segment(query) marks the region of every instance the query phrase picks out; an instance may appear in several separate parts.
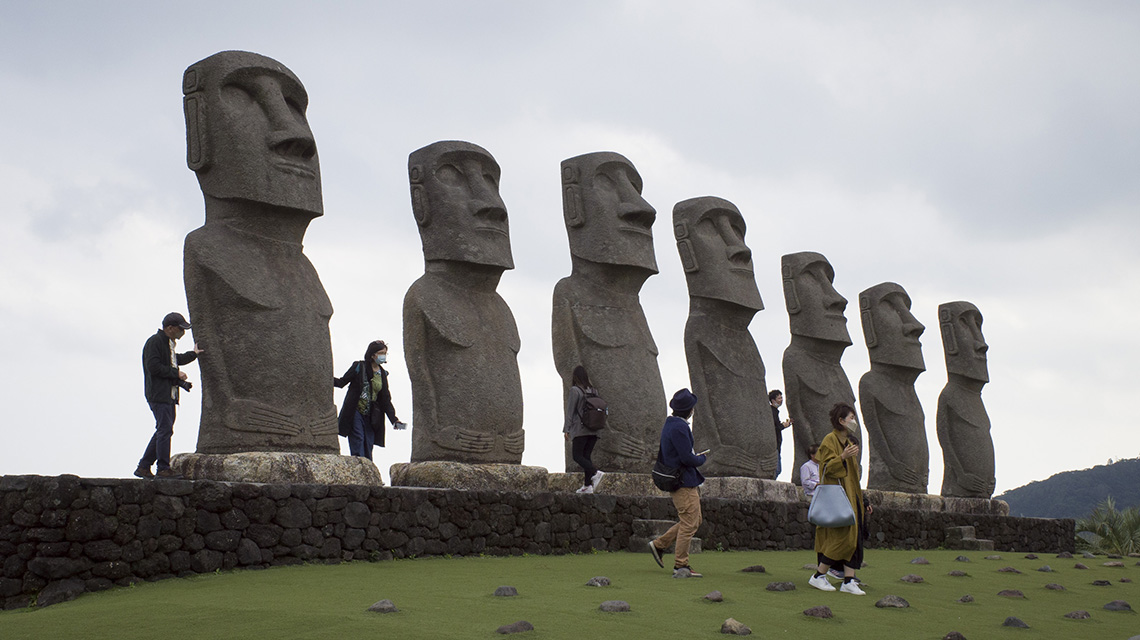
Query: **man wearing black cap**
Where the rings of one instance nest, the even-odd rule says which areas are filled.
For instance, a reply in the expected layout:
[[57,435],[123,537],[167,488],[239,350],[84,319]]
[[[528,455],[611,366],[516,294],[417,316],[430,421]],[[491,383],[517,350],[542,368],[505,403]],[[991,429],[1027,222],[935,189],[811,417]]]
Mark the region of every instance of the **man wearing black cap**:
[[[175,407],[178,403],[179,387],[189,390],[191,386],[185,373],[179,371],[178,366],[192,363],[202,351],[195,344],[194,350],[175,355],[174,348],[176,340],[180,339],[191,326],[181,314],[172,311],[164,317],[161,329],[147,340],[142,351],[145,396],[156,420],[155,431],[133,475],[142,478],[182,478],[170,466],[171,440],[175,418]],[[149,467],[157,461],[157,473],[152,473]]]
[[686,387],[676,392],[669,404],[674,413],[666,419],[660,437],[659,460],[667,466],[681,469],[681,487],[670,493],[678,513],[680,521],[659,537],[649,543],[651,553],[659,566],[664,567],[662,560],[662,551],[675,543],[673,577],[704,577],[689,566],[688,558],[691,540],[702,521],[698,487],[703,483],[704,478],[697,468],[705,463],[707,451],[697,455],[693,450],[694,441],[689,421],[698,399]]

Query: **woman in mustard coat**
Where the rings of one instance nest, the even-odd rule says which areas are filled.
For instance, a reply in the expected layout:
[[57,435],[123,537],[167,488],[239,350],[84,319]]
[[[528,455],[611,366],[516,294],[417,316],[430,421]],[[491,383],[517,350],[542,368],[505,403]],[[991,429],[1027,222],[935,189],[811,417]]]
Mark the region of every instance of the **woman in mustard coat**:
[[821,442],[817,454],[820,470],[820,485],[837,484],[842,485],[857,518],[856,524],[848,527],[828,528],[817,526],[815,540],[818,562],[817,568],[808,585],[824,591],[836,591],[827,578],[828,569],[842,570],[843,582],[840,591],[857,595],[864,595],[855,576],[855,570],[862,565],[863,555],[862,532],[864,524],[863,513],[871,514],[870,504],[865,504],[861,488],[858,462],[860,447],[848,429],[855,424],[855,410],[850,406],[840,402],[830,412],[830,419],[833,429]]

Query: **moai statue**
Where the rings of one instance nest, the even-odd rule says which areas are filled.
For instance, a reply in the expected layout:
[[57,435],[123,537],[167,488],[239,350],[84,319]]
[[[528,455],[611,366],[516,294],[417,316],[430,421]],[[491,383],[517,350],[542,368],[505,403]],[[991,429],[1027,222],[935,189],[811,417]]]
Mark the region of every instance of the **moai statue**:
[[860,293],[859,304],[863,331],[870,358],[870,371],[861,378],[859,384],[859,397],[863,420],[869,442],[869,489],[926,494],[929,471],[929,454],[922,407],[914,387],[916,379],[925,369],[920,340],[924,327],[911,313],[911,299],[899,284],[887,282],[872,287]]
[[706,476],[737,476],[775,479],[777,470],[776,434],[767,397],[764,365],[748,326],[756,313],[764,308],[755,280],[751,252],[744,242],[746,224],[736,205],[717,197],[699,197],[676,203],[673,212],[673,227],[690,297],[690,311],[683,338],[692,390],[704,402],[693,423],[697,450],[709,449],[708,460],[701,470]]
[[333,309],[314,267],[301,250],[304,234],[311,220],[323,214],[320,172],[316,146],[305,115],[308,100],[306,90],[296,75],[278,61],[250,52],[223,51],[194,64],[185,71],[183,85],[189,167],[196,173],[205,201],[205,225],[187,235],[184,248],[184,279],[195,341],[204,351],[200,363],[203,399],[197,451],[208,455],[268,450],[338,454],[337,421],[332,394],[332,359],[329,322]]
[[944,475],[941,495],[955,497],[991,498],[995,487],[995,455],[990,430],[990,422],[981,397],[982,388],[988,381],[987,355],[988,347],[981,331],[982,314],[971,302],[958,301],[939,305],[938,312],[948,377],[948,382],[939,396],[936,419],[939,442],[943,451]]
[[[553,293],[552,334],[554,363],[563,381],[564,402],[575,366],[582,364],[609,407],[608,426],[601,434],[592,460],[601,470],[647,473],[657,454],[660,429],[667,412],[666,398],[657,361],[658,351],[639,300],[639,292],[645,281],[657,272],[651,228],[656,216],[654,208],[641,197],[642,179],[628,159],[614,152],[595,152],[562,161],[563,210],[572,260],[572,274],[558,282]],[[568,443],[565,452],[567,468],[575,468]]]
[[[792,469],[792,483],[800,484],[799,469],[808,459],[807,450],[810,445],[819,443],[832,429],[828,413],[835,404],[842,402],[854,406],[855,398],[849,380],[840,363],[843,352],[852,342],[847,331],[844,313],[848,301],[833,288],[834,269],[823,255],[813,252],[800,252],[783,256],[781,262],[785,301],[790,320],[791,343],[784,353],[782,365],[788,414],[793,420],[795,462]],[[857,426],[853,433],[863,446],[863,439]]]
[[462,141],[439,141],[409,154],[409,174],[413,214],[419,227],[425,261],[425,274],[409,287],[403,306],[404,348],[412,389],[414,420],[411,462],[450,461],[469,463],[520,463],[524,447],[523,402],[517,356],[521,343],[513,314],[496,289],[504,270],[513,269],[507,212],[498,190],[500,167],[484,148]]

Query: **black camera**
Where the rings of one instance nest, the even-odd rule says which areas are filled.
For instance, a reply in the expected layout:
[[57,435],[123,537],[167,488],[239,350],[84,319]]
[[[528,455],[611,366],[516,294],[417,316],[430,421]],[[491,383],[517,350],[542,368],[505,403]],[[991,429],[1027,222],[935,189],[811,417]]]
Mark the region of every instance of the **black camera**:
[[179,380],[177,385],[186,391],[190,391],[193,385],[189,381],[185,380]]

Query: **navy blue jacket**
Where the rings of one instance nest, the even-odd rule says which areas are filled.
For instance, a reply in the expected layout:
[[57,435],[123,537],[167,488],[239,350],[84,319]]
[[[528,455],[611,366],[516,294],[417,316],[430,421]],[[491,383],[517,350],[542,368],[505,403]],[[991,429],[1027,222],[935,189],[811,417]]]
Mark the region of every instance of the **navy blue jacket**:
[[671,467],[681,467],[681,483],[683,487],[698,487],[703,483],[704,477],[697,468],[705,463],[706,455],[697,455],[693,453],[694,442],[691,430],[687,422],[683,419],[676,416],[671,416],[666,419],[660,437],[659,458],[664,465]]

